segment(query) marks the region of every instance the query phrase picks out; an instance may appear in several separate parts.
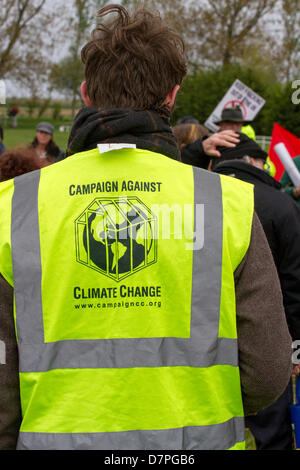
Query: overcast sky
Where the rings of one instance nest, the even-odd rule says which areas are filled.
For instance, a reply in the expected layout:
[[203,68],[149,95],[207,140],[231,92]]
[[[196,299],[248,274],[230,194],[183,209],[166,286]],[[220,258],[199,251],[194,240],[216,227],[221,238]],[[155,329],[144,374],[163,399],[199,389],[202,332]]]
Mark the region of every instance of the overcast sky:
[[[46,0],[46,3],[44,7],[50,13],[58,11],[58,7],[64,7],[63,11],[65,15],[71,16],[73,8],[74,0]],[[69,43],[64,40],[58,41],[57,46],[52,52],[52,57],[55,56],[55,62],[57,62],[67,54],[69,49]],[[14,96],[21,97],[26,95],[26,90],[22,89],[20,86],[9,80],[6,81],[7,98]],[[264,24],[264,28],[273,32],[280,33],[280,23],[282,19],[275,12]],[[111,3],[120,3],[115,0]],[[41,88],[41,94],[43,94],[43,90]]]

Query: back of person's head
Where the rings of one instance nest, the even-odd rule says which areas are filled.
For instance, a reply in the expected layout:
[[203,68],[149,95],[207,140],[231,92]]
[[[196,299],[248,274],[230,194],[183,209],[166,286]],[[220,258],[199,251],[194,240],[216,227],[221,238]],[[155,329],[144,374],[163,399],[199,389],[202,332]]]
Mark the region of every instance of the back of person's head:
[[[91,40],[83,47],[81,55],[85,68],[85,76],[88,96],[93,106],[103,109],[124,108],[138,110],[142,110],[161,105],[166,97],[176,85],[180,85],[187,71],[184,44],[180,35],[163,22],[158,12],[154,13],[144,9],[137,10],[131,14],[121,5],[109,5],[99,10],[97,15],[98,23],[96,28],[92,33]],[[109,21],[103,22],[103,18],[108,14],[112,16]]]
[[187,123],[183,124],[178,124],[173,127],[173,132],[177,140],[179,148],[181,148],[186,145],[190,143],[194,142],[201,137],[209,134],[209,131],[203,126],[199,124],[191,123]]
[[200,124],[198,120],[198,119],[191,115],[187,115],[180,118],[177,123],[178,125],[181,124]]
[[0,161],[0,181],[5,181],[16,177],[21,175],[41,168],[47,165],[39,159],[35,152],[31,149],[17,149],[6,150],[1,156]]
[[268,155],[256,142],[243,133],[236,132],[239,136],[239,141],[235,147],[218,147],[218,150],[221,154],[220,158],[215,158],[212,167],[213,169],[219,164],[225,161],[232,160],[240,160],[249,163],[249,158],[256,160],[260,160],[265,163]]

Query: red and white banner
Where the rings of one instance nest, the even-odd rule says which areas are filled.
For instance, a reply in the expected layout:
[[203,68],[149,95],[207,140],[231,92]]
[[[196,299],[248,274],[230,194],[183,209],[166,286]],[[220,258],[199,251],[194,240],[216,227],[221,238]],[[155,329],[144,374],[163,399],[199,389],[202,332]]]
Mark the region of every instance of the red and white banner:
[[269,158],[274,164],[276,168],[276,173],[274,177],[279,182],[286,168],[283,165],[274,148],[277,144],[282,143],[284,144],[290,156],[293,158],[300,155],[300,139],[292,133],[287,130],[281,126],[277,123],[274,123],[271,141],[269,151]]

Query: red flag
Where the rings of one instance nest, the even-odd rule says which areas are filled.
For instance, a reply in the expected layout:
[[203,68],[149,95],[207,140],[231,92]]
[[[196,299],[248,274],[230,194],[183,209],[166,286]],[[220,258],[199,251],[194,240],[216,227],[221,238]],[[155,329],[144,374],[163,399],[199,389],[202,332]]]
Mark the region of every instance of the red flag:
[[300,139],[296,136],[281,126],[277,123],[274,123],[271,141],[269,151],[269,158],[274,164],[276,168],[276,173],[274,177],[279,182],[285,170],[285,169],[275,151],[274,146],[279,143],[284,143],[288,151],[292,158],[300,155]]

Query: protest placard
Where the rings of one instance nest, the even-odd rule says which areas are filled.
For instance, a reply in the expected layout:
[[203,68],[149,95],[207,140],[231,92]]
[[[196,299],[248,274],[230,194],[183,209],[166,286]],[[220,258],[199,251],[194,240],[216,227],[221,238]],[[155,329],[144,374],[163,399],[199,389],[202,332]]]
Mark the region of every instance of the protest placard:
[[224,109],[232,107],[239,107],[243,114],[243,119],[251,122],[262,108],[265,104],[265,100],[251,89],[239,80],[237,79],[229,89],[205,123],[205,126],[213,132],[217,132],[219,130],[219,126],[215,124],[215,121],[219,120]]

